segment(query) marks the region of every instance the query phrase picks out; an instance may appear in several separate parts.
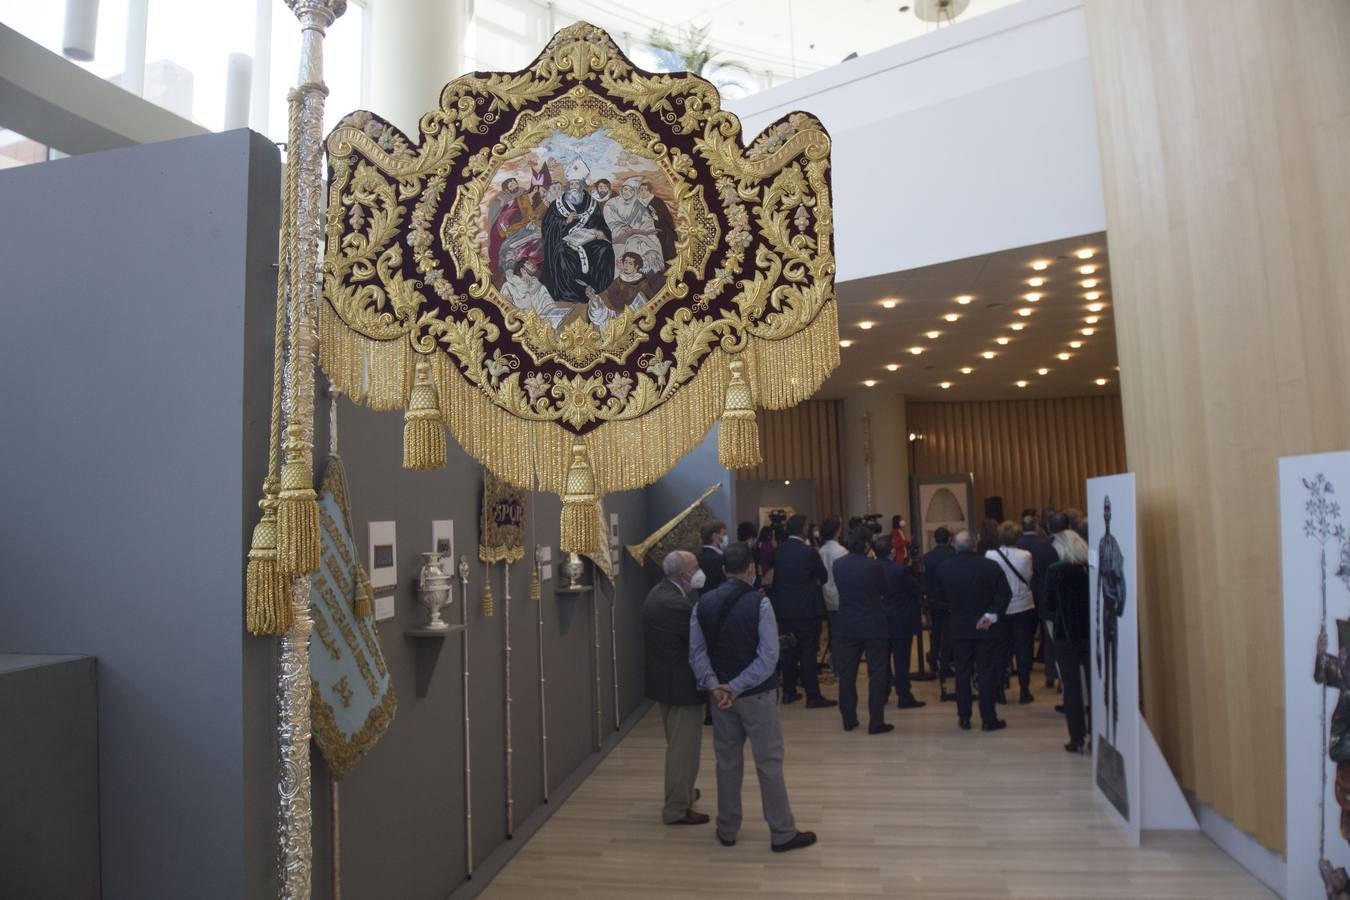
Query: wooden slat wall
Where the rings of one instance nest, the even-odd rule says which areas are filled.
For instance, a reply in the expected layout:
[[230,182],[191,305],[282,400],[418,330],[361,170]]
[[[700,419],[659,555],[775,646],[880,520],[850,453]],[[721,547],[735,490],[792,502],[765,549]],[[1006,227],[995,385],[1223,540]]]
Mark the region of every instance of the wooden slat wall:
[[[1256,0],[1196,0],[1189,2],[1086,0],[1099,132],[1128,452],[1138,483],[1141,531],[1141,644],[1144,712],[1181,784],[1270,848],[1284,848],[1284,723],[1277,457],[1350,447],[1350,53],[1350,4],[1343,0],[1305,0],[1293,6]],[[1313,634],[1298,643],[1311,660]]]
[[926,436],[915,444],[913,474],[974,473],[978,520],[983,510],[983,497],[1003,496],[1005,518],[1015,518],[1023,508],[1086,508],[1084,481],[1090,477],[1126,471],[1124,437],[1120,398],[1112,395],[1045,400],[954,402],[909,402],[906,406],[906,422],[911,431],[922,428]]
[[817,511],[820,517],[843,511],[843,488],[840,449],[841,402],[836,400],[810,400],[784,411],[757,411],[763,463],[756,468],[739,470],[736,478],[757,480],[810,479],[815,482]]

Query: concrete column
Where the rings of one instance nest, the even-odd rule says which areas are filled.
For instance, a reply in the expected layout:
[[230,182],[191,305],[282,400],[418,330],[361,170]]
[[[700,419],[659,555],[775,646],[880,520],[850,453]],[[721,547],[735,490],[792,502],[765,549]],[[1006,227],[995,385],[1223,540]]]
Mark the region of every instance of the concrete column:
[[464,40],[469,17],[468,0],[381,0],[371,4],[370,97],[369,108],[411,136],[416,136],[420,116],[436,107],[441,87],[464,72]]
[[[900,512],[909,518],[909,481],[905,400],[903,396],[867,389],[844,399],[841,427],[841,454],[844,465],[845,516],[861,515],[872,512],[882,513],[888,526],[890,516]],[[872,457],[870,468],[873,501],[869,509],[867,487],[869,467],[865,460],[864,414],[870,414]]]

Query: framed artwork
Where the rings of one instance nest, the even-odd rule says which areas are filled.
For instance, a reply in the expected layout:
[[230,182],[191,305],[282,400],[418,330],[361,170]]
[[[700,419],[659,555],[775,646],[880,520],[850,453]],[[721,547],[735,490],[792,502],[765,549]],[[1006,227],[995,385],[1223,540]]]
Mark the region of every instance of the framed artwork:
[[973,473],[959,473],[944,475],[918,475],[911,478],[912,514],[910,520],[914,527],[911,539],[919,542],[921,553],[925,553],[937,545],[933,536],[939,527],[946,527],[953,535],[963,529],[975,530],[974,512],[975,498]]

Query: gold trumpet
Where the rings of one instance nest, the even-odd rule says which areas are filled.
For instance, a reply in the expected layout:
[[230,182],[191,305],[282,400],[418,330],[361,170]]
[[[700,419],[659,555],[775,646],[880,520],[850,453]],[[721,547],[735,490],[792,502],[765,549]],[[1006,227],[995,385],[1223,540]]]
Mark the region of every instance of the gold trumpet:
[[713,484],[700,496],[679,513],[638,544],[628,544],[626,549],[635,561],[640,565],[644,565],[646,556],[656,544],[666,536],[675,528],[704,500],[719,488],[721,484]]

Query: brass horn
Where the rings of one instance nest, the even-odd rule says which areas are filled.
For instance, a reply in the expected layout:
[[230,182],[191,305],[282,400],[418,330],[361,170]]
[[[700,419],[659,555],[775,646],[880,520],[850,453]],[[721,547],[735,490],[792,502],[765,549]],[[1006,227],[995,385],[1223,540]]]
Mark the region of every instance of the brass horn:
[[656,544],[666,536],[684,520],[699,504],[719,488],[721,484],[713,484],[700,496],[679,513],[638,544],[628,544],[626,549],[635,561],[640,565],[644,565],[646,556]]

